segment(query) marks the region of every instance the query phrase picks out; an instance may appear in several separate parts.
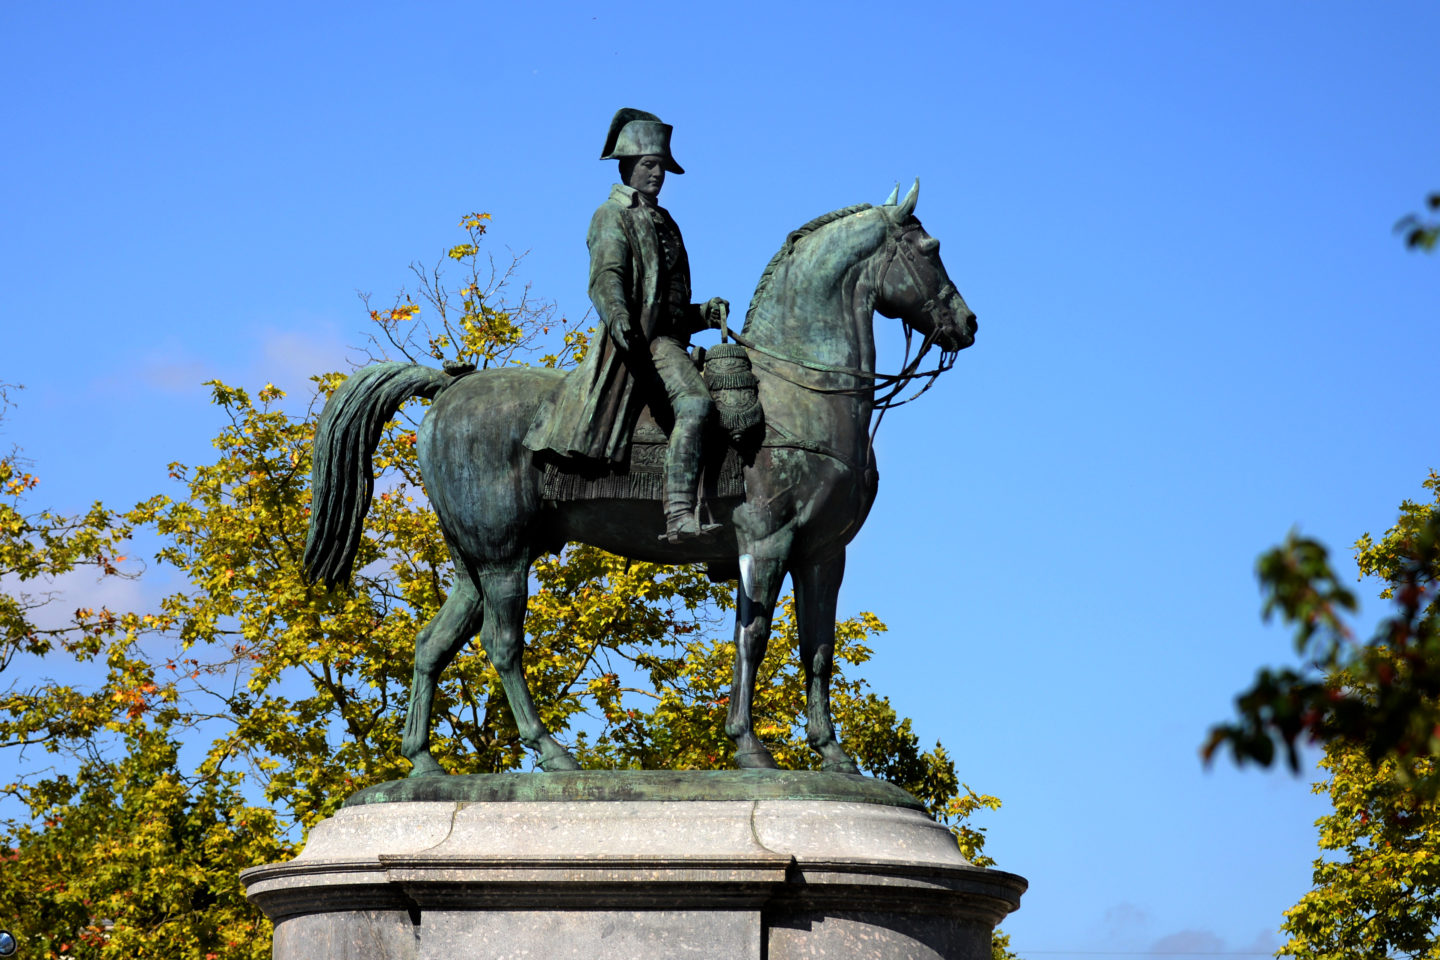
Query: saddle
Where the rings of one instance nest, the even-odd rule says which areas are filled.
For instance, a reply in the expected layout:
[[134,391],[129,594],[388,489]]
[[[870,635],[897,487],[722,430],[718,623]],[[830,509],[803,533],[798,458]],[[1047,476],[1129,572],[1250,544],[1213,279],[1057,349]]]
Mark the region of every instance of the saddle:
[[[691,356],[701,368],[716,411],[704,426],[699,482],[699,500],[702,504],[725,500],[744,500],[743,467],[752,462],[763,434],[763,414],[759,403],[757,384],[744,348],[737,344],[719,344],[707,350],[696,347]],[[542,497],[551,502],[606,499],[663,501],[665,456],[669,440],[667,431],[648,405],[642,409],[633,430],[628,461],[619,465],[592,461],[546,457],[543,464]]]

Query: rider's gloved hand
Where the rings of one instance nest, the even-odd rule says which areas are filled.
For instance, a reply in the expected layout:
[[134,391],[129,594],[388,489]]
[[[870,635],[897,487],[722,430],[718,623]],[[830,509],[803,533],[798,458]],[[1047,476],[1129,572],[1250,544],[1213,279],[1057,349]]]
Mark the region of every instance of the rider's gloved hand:
[[728,301],[719,297],[713,297],[704,305],[703,314],[707,327],[720,330],[728,317],[730,306]]
[[616,321],[606,326],[612,340],[620,350],[628,352],[645,352],[648,348],[648,344],[643,337],[630,324],[628,318],[616,318]]

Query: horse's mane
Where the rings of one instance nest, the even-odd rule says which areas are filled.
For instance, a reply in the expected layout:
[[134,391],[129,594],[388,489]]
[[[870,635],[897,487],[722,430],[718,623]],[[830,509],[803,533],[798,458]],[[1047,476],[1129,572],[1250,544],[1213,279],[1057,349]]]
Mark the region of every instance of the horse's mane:
[[792,253],[798,241],[826,225],[855,213],[870,209],[872,205],[868,203],[860,203],[835,210],[815,218],[788,234],[783,244],[766,266],[756,287],[746,314],[747,324],[762,296],[767,290],[780,266]]

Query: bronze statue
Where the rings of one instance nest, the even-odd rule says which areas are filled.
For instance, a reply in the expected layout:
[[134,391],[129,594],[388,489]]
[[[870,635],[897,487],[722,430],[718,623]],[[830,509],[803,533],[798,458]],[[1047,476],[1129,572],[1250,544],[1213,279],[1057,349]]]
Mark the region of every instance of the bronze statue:
[[729,303],[718,297],[703,305],[692,304],[688,258],[678,225],[657,200],[667,172],[684,174],[669,151],[672,128],[647,112],[624,108],[613,117],[601,159],[618,159],[621,180],[592,218],[586,241],[590,256],[589,294],[601,320],[603,335],[594,342],[577,371],[543,403],[524,441],[527,448],[536,452],[625,464],[639,410],[649,401],[671,424],[665,462],[665,539],[676,542],[708,535],[720,530],[719,524],[701,524],[696,517],[696,486],[700,464],[702,429],[713,408],[710,394],[687,350],[692,332],[722,323]]
[[[976,320],[945,272],[938,245],[915,217],[919,181],[902,201],[850,206],[816,218],[791,233],[761,276],[738,340],[753,363],[764,431],[739,452],[722,437],[714,444],[737,465],[743,484],[707,487],[706,506],[719,528],[706,535],[670,510],[672,464],[678,484],[692,454],[678,440],[681,421],[702,418],[708,402],[694,399],[693,367],[678,388],[658,368],[680,363],[684,338],[716,314],[690,304],[682,246],[662,254],[665,214],[636,197],[664,182],[647,158],[678,172],[668,148],[668,128],[651,116],[621,112],[605,153],[626,152],[627,189],[617,188],[592,222],[591,292],[606,328],[580,368],[567,374],[543,368],[503,368],[455,375],[409,363],[380,363],[358,370],[335,392],[322,412],[314,444],[312,522],[304,560],[309,576],[332,584],[348,580],[372,493],[372,457],[385,421],[412,395],[436,398],[419,429],[417,450],[425,486],[455,563],[454,584],[441,610],[417,635],[410,704],[401,748],[417,777],[444,773],[429,751],[431,708],[439,674],[477,633],[504,686],[521,737],[547,771],[576,769],[576,762],[541,724],[521,666],[529,566],[537,556],[578,540],[639,560],[663,563],[700,562],[738,582],[735,667],[726,723],[740,768],[773,768],[776,762],[752,729],[751,702],[782,580],[788,572],[794,581],[801,658],[807,675],[807,739],[827,771],[858,772],[836,737],[829,702],[836,606],[848,545],[869,512],[877,487],[871,427],[904,384],[943,372],[974,338]],[[674,410],[675,425],[665,457],[665,512],[624,484],[638,471],[631,435],[635,385],[646,375],[645,348]],[[922,348],[898,375],[876,374],[873,317],[876,310],[923,336]],[[613,473],[594,482],[600,498],[563,497],[547,484],[553,451],[605,460]],[[921,359],[938,344],[942,361],[932,370],[920,372]]]

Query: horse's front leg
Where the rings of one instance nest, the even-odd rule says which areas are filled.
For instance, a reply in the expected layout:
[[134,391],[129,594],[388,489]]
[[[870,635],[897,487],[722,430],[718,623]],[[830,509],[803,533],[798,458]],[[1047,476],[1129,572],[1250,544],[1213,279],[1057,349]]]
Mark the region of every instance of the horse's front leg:
[[807,679],[807,739],[811,747],[822,757],[822,770],[859,775],[859,769],[836,738],[830,703],[830,684],[833,667],[837,598],[844,572],[845,556],[842,548],[837,556],[823,561],[798,565],[793,572],[796,595],[796,613],[800,655]]
[[522,743],[539,753],[539,764],[543,771],[551,772],[581,769],[573,757],[544,727],[524,676],[522,661],[524,645],[523,625],[526,611],[528,563],[518,562],[492,566],[478,574],[485,601],[486,615],[482,635],[482,644],[491,663],[499,673]]
[[781,556],[764,557],[746,553],[739,556],[740,586],[737,592],[737,614],[735,631],[736,651],[732,685],[725,730],[735,744],[735,764],[742,768],[773,769],[779,767],[770,752],[754,733],[751,713],[757,674],[767,648],[774,608],[785,572],[785,561]]
[[401,752],[412,764],[411,776],[444,775],[444,771],[429,750],[430,729],[434,697],[439,678],[458,653],[482,626],[483,606],[478,589],[457,564],[457,574],[451,590],[439,612],[418,634],[415,643],[414,668]]

